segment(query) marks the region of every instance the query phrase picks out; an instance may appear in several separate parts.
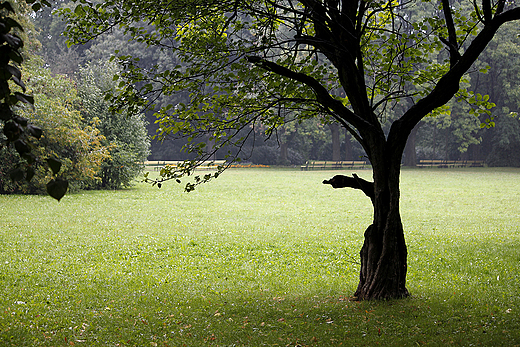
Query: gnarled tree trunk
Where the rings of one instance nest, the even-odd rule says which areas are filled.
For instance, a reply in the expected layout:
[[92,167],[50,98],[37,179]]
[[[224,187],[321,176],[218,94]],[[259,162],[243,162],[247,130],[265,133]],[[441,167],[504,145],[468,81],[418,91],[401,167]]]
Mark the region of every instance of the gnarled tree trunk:
[[404,236],[404,231],[401,221],[399,206],[400,192],[399,188],[400,166],[399,156],[385,155],[371,157],[373,172],[374,182],[369,182],[359,177],[355,174],[351,177],[336,174],[332,179],[323,181],[324,184],[331,184],[333,188],[342,188],[346,187],[360,189],[371,199],[374,210],[373,223],[366,229],[364,243],[360,252],[361,267],[358,287],[354,296],[359,300],[397,298],[405,297],[409,295],[406,285],[407,261],[407,249]]
[[372,201],[374,209],[374,217],[373,224],[368,227],[364,234],[365,239],[360,254],[361,264],[359,284],[355,294],[358,299],[374,299],[397,298],[405,297],[409,295],[406,285],[407,261],[407,250],[404,237],[404,233],[399,210],[399,169],[391,169],[387,172],[382,172],[374,166],[374,197]]

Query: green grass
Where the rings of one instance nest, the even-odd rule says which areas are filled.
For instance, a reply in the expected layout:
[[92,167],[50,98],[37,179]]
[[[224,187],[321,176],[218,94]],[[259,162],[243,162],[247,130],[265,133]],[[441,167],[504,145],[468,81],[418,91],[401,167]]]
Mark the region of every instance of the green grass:
[[[381,302],[352,302],[347,299],[356,289],[359,268],[358,255],[364,230],[372,220],[370,201],[359,191],[333,189],[320,183],[338,172],[328,171],[305,172],[275,169],[234,169],[188,195],[175,182],[158,189],[140,184],[126,191],[85,192],[67,195],[59,204],[44,196],[0,196],[0,285],[4,288],[0,300],[0,346],[376,346],[520,346],[520,169],[445,169],[404,170],[402,176],[402,213],[409,250],[408,288],[413,296],[404,300]],[[370,171],[358,170],[359,175],[370,180]]]

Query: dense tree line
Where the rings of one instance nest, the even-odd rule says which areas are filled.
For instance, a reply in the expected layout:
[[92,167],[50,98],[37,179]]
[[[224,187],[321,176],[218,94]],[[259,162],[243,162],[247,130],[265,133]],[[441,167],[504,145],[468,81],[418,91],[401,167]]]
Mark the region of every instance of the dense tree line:
[[418,159],[448,159],[452,160],[463,159],[483,160],[490,166],[520,166],[520,158],[518,149],[520,145],[520,120],[517,113],[520,105],[518,82],[518,77],[520,73],[520,62],[519,58],[520,40],[516,33],[520,28],[518,22],[513,22],[502,27],[488,48],[481,55],[474,71],[470,74],[467,82],[469,90],[473,91],[476,98],[488,99],[496,106],[490,109],[491,115],[480,116],[476,117],[470,111],[469,105],[462,103],[458,103],[454,100],[450,102],[450,112],[434,117],[427,118],[416,128],[416,151]]

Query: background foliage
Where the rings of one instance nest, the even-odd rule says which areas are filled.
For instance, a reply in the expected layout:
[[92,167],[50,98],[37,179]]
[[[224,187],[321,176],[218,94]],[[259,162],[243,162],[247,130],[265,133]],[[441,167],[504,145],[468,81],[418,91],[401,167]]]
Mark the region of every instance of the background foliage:
[[[38,129],[44,135],[38,140],[25,135],[21,141],[31,150],[30,154],[19,153],[20,146],[1,146],[0,151],[3,159],[0,165],[0,193],[41,193],[45,191],[47,182],[54,177],[45,159],[49,158],[61,163],[60,178],[66,179],[71,188],[96,188],[115,189],[128,186],[143,169],[143,163],[149,153],[149,140],[142,114],[123,113],[112,117],[104,94],[118,83],[111,79],[117,68],[108,62],[108,56],[102,62],[85,64],[85,60],[74,50],[65,50],[59,21],[53,22],[51,3],[45,3],[43,8],[40,3],[34,3],[32,10],[22,2],[16,4],[20,36],[24,44],[21,53],[24,59],[20,74],[24,80],[18,84],[29,95],[27,99],[31,101],[35,98],[34,107],[17,108],[18,118],[30,122],[29,129]],[[23,165],[28,165],[27,177],[34,175],[32,180],[23,180],[26,175],[19,173],[20,179],[12,180],[13,172],[18,172]],[[43,49],[39,39],[46,43]]]
[[[489,95],[489,101],[498,105],[491,110],[495,125],[503,118],[505,126],[492,128],[480,127],[490,116],[471,113],[471,105],[452,101],[445,110],[423,121],[417,129],[416,159],[465,159],[486,160],[489,165],[498,166],[516,165],[514,157],[515,142],[506,128],[518,126],[518,119],[509,119],[509,113],[518,109],[518,98],[514,98],[519,62],[515,53],[520,42],[518,36],[512,33],[519,28],[519,23],[511,23],[500,30],[492,44],[485,52],[472,72],[466,78],[465,87],[475,95]],[[266,138],[264,129],[259,128],[254,137],[245,142],[246,152],[252,154],[247,160],[264,164],[282,163],[297,164],[309,159],[336,160],[359,159],[364,153],[358,144],[342,130],[336,138],[326,119],[321,126],[317,127],[314,120],[301,118],[298,124],[290,125]],[[120,57],[121,62],[130,64],[129,56],[139,57],[139,61],[130,63],[148,72],[158,68],[162,71],[171,71],[179,63],[179,57],[160,47],[143,45],[146,39],[127,41],[135,32],[113,27],[109,33],[83,45],[66,48],[62,38],[55,34],[47,38],[46,56],[54,56],[52,52],[71,51],[81,60],[104,59],[114,54]],[[167,135],[163,141],[153,140],[150,159],[191,159],[190,154],[181,150],[186,140],[176,140]],[[38,22],[56,32],[62,31],[65,27],[63,20],[54,16],[40,14]],[[168,104],[187,104],[187,95],[181,93],[176,95],[163,95],[157,100],[157,109]],[[407,102],[404,98],[402,104],[385,110],[385,117],[390,121],[399,115]],[[153,135],[161,128],[156,122],[154,112],[150,110],[147,114],[149,134]],[[413,8],[414,15],[428,15],[432,12],[431,5],[425,3]],[[430,53],[429,61],[438,61],[440,65],[447,56],[441,49]],[[457,24],[469,32],[474,19],[456,17]],[[184,42],[194,49],[199,42],[188,35]],[[54,69],[63,70],[63,64],[57,61],[52,64]],[[224,146],[220,151],[219,158],[223,157],[229,149]],[[56,7],[72,7],[65,2],[57,2]],[[472,6],[465,2],[456,2],[457,6]],[[191,61],[194,73],[199,62]],[[258,148],[259,154],[254,154],[252,148]],[[143,23],[140,30],[147,30],[147,26]],[[289,149],[291,153],[291,159],[286,158]],[[492,71],[486,75],[482,75],[482,71]],[[410,28],[411,35],[418,29]],[[270,159],[265,159],[268,150]],[[283,36],[283,26],[279,27]]]

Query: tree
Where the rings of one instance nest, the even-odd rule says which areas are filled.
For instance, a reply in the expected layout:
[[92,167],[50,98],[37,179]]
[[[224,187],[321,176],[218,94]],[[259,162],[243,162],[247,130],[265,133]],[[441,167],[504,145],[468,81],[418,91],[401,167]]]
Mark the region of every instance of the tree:
[[489,49],[484,52],[479,59],[482,64],[490,67],[489,73],[472,78],[473,89],[481,93],[488,93],[491,100],[497,104],[493,115],[496,122],[496,126],[482,133],[483,143],[477,150],[482,159],[486,159],[486,163],[490,166],[520,166],[520,154],[517,150],[520,142],[518,117],[514,117],[520,106],[520,70],[520,39],[517,34],[520,27],[520,23],[514,22],[503,26],[497,34],[496,38],[490,45]]
[[[507,0],[461,2],[446,0],[435,2],[414,1],[290,0],[273,1],[238,0],[223,2],[218,0],[150,1],[131,2],[111,0],[95,4],[82,2],[72,9],[62,11],[69,19],[67,33],[75,42],[84,43],[118,26],[135,40],[173,52],[186,64],[175,69],[143,71],[135,58],[127,56],[118,58],[125,68],[122,77],[129,79],[114,96],[116,101],[129,107],[142,107],[159,94],[169,95],[179,92],[190,93],[190,103],[166,106],[159,110],[162,134],[183,134],[191,140],[187,148],[198,153],[201,158],[175,170],[164,170],[164,179],[176,179],[186,174],[224,145],[240,146],[256,126],[263,125],[268,135],[284,124],[284,114],[296,112],[301,120],[325,114],[343,126],[363,147],[373,167],[373,183],[357,177],[337,176],[323,182],[335,188],[349,187],[360,190],[370,198],[374,209],[373,224],[368,227],[360,254],[361,264],[359,283],[355,296],[360,299],[402,298],[409,295],[406,285],[407,251],[399,208],[399,182],[401,159],[409,135],[421,120],[455,96],[476,103],[469,93],[458,88],[463,78],[503,24],[520,18],[520,9]],[[411,100],[410,107],[385,130],[386,110],[401,99]],[[219,175],[224,167],[213,175],[208,174],[187,185],[187,189]],[[196,140],[210,133],[214,145],[210,148]],[[445,57],[441,62],[429,59],[442,51]],[[334,92],[341,89],[346,97],[337,97]],[[411,9],[422,8],[420,17]]]
[[100,180],[93,183],[92,188],[116,189],[129,186],[134,178],[141,173],[144,167],[144,162],[149,153],[149,140],[146,130],[143,114],[129,114],[125,112],[113,114],[109,111],[109,103],[103,99],[105,92],[113,87],[117,82],[113,80],[113,76],[118,72],[118,66],[113,63],[104,63],[100,62],[96,64],[89,64],[80,69],[79,96],[81,100],[83,117],[92,122],[98,122],[97,127],[104,138],[102,143],[109,154],[102,162],[99,174]]
[[[86,121],[82,118],[78,108],[80,102],[74,82],[70,79],[61,75],[52,75],[49,70],[41,67],[44,63],[36,57],[34,57],[23,65],[22,71],[27,80],[26,85],[27,89],[35,98],[34,107],[18,110],[19,115],[42,130],[42,135],[37,142],[29,138],[25,140],[33,155],[38,158],[48,157],[60,162],[60,177],[67,180],[68,184],[74,188],[83,188],[88,187],[99,180],[99,174],[102,162],[109,157],[109,150],[101,143],[104,139],[97,128],[99,121]],[[20,180],[12,182],[0,176],[0,193],[43,193],[45,189],[45,183],[51,179],[49,170],[45,162],[34,160],[31,164],[34,176],[31,180]],[[0,171],[10,171],[16,168],[18,164],[12,150],[5,148],[2,152],[2,157],[11,158],[0,163]]]

